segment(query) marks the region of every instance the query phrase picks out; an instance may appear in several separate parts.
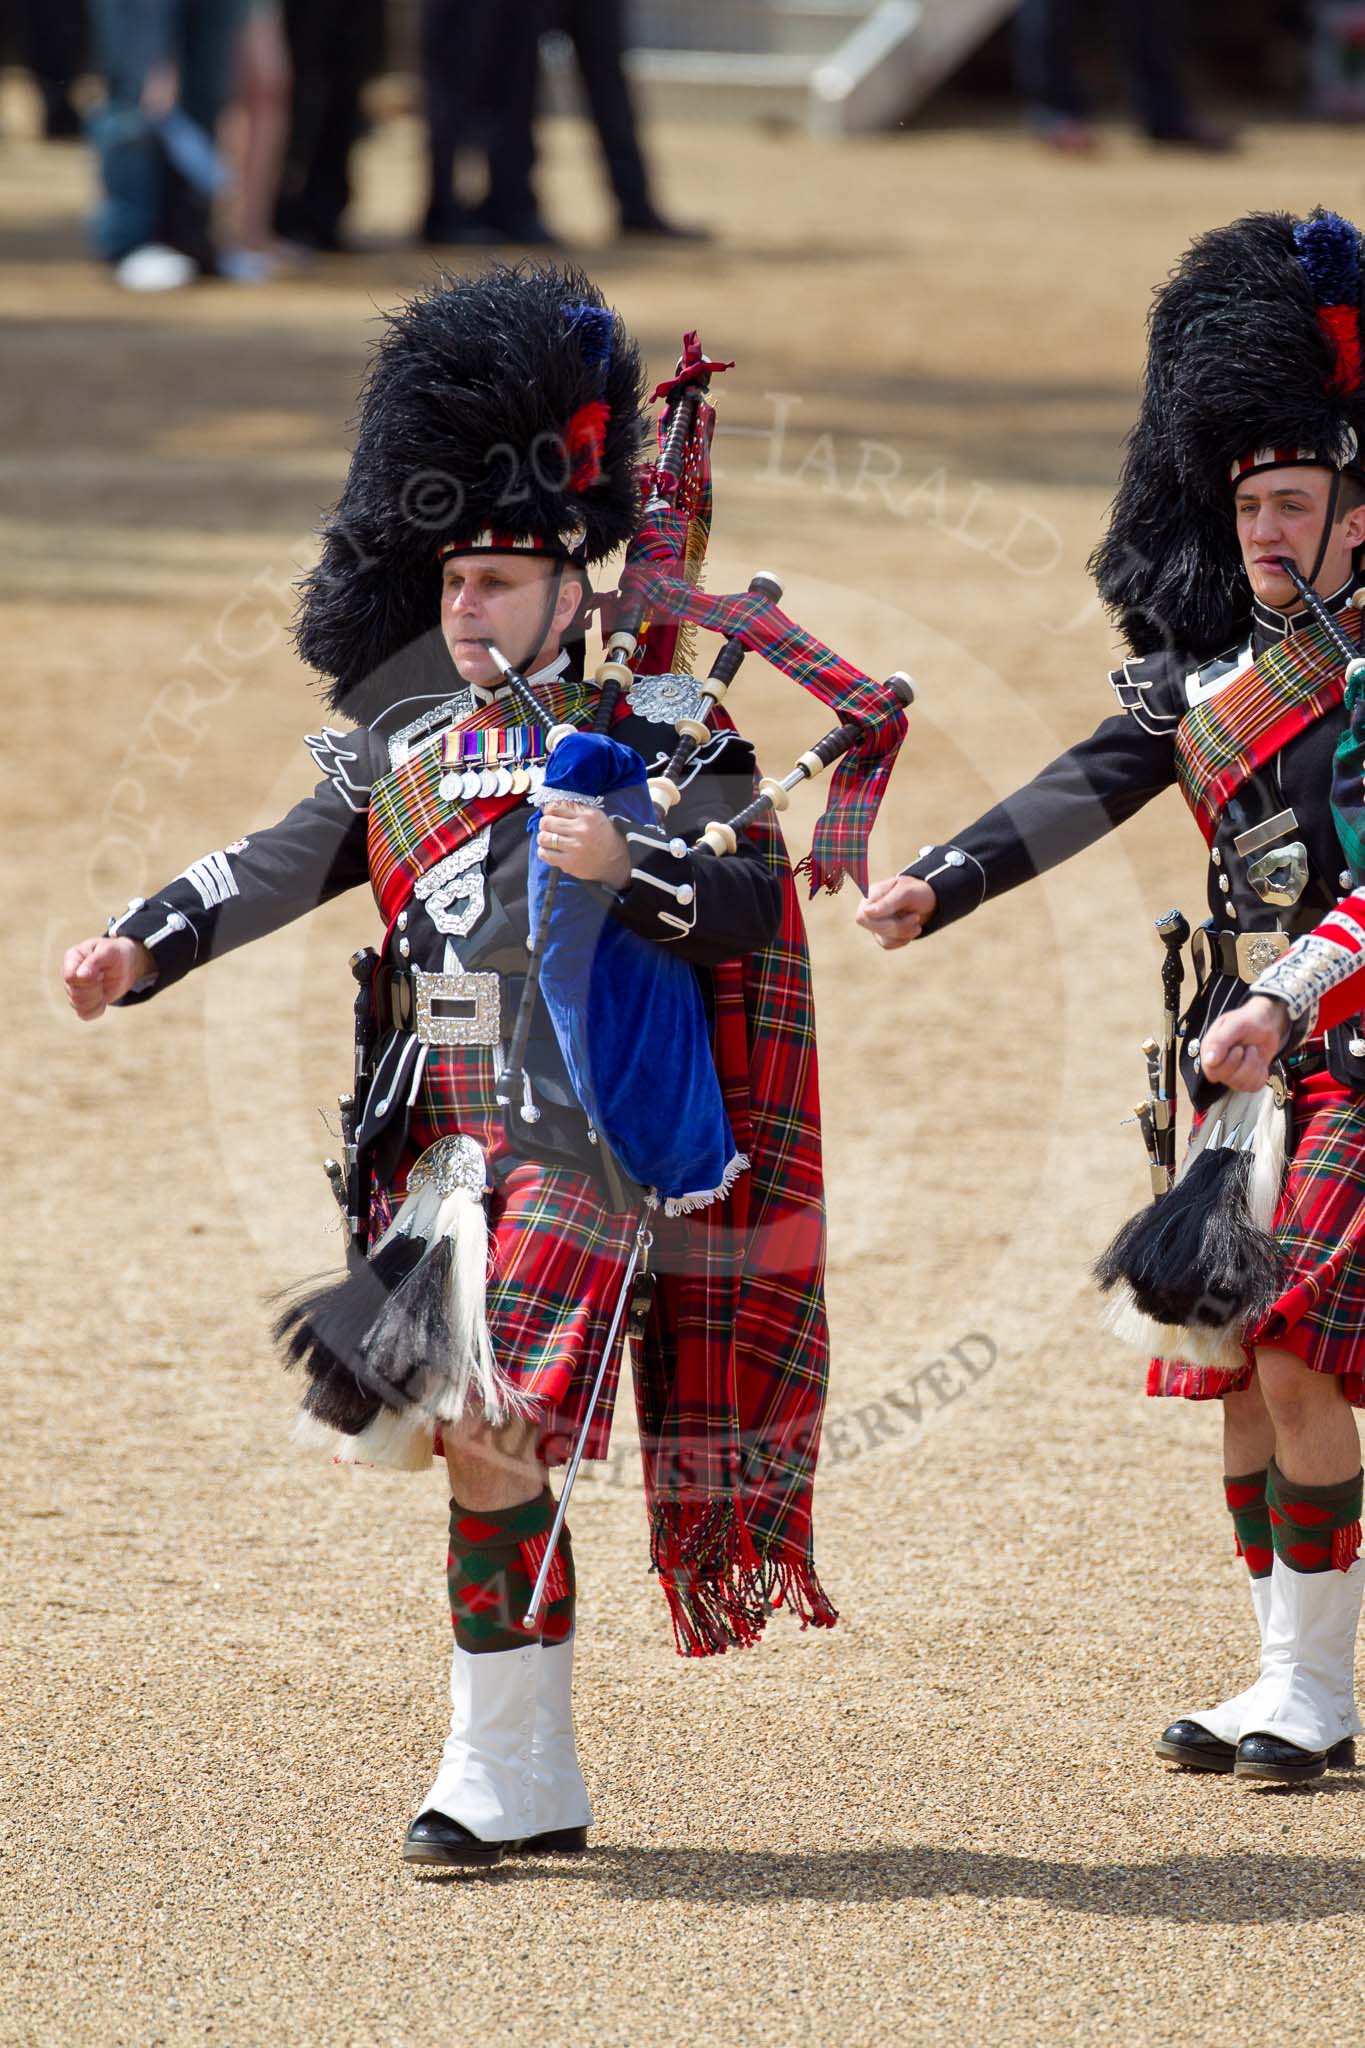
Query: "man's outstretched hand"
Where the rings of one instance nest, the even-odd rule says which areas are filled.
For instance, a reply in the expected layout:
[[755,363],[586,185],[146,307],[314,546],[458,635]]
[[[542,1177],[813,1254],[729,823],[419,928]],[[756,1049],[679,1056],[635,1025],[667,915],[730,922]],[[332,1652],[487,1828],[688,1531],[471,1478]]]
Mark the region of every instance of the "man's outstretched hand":
[[919,937],[937,907],[936,893],[926,881],[907,875],[897,875],[872,884],[855,917],[856,924],[869,932],[884,950],[895,950]]
[[1268,1078],[1269,1067],[1288,1035],[1290,1020],[1286,1006],[1271,997],[1251,997],[1245,1004],[1223,1014],[1203,1033],[1199,1052],[1200,1066],[1205,1077],[1213,1083],[1248,1093],[1262,1087]]
[[89,1022],[101,1016],[108,1005],[128,993],[138,981],[157,972],[151,952],[138,941],[122,938],[97,937],[82,941],[68,949],[63,960],[63,976],[70,1005],[81,1019]]

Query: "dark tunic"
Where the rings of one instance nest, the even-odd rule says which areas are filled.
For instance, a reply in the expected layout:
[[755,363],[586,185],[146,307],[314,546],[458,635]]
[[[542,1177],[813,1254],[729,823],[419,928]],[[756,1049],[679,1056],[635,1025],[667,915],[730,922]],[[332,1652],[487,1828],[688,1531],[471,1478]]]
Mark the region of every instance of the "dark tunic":
[[[498,1045],[422,1046],[396,1005],[382,1015],[372,1082],[361,1111],[360,1137],[371,1150],[376,1178],[373,1241],[401,1198],[412,1163],[438,1137],[461,1132],[484,1146],[494,1186],[488,1213],[494,1241],[487,1318],[500,1368],[519,1390],[558,1414],[566,1431],[600,1354],[636,1221],[575,1093],[542,1004],[525,1061],[536,1121],[499,1109],[494,1092],[502,1055]],[[469,716],[470,692],[450,698],[407,699],[361,730],[315,735],[308,744],[325,777],[280,823],[197,860],[152,897],[134,902],[109,930],[144,942],[157,960],[157,977],[126,1000],[145,1000],[209,960],[283,925],[342,892],[372,878],[371,792],[381,788],[401,803],[406,765]],[[631,840],[632,875],[623,890],[599,890],[603,913],[690,962],[708,1001],[711,966],[772,943],[782,916],[782,883],[757,844],[744,839],[732,858],[695,854],[690,843],[711,819],[731,816],[752,797],[756,767],[749,743],[722,732],[701,750],[667,826],[650,845]],[[439,898],[412,894],[385,935],[378,987],[384,1010],[391,987],[415,970],[497,975],[502,1045],[510,1038],[528,956],[529,806],[524,800],[492,823],[477,880],[478,911],[466,933],[438,929]],[[631,712],[612,725],[613,738],[637,750],[654,773],[672,757],[676,731]],[[552,677],[543,684],[559,715],[581,685]],[[599,1448],[611,1413],[605,1403],[596,1430]],[[505,723],[517,724],[522,715],[508,699]]]

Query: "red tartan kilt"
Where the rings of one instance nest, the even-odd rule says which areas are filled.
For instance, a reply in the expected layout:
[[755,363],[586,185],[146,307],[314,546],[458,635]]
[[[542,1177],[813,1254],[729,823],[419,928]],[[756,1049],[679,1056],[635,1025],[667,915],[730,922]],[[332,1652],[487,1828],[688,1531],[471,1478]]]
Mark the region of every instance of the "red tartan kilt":
[[[618,1301],[636,1225],[634,1214],[610,1214],[592,1177],[571,1169],[522,1160],[499,1177],[489,1204],[491,1246],[486,1315],[500,1372],[522,1394],[543,1405],[547,1422],[541,1451],[549,1463],[563,1463],[570,1454]],[[501,1115],[494,1098],[494,1052],[490,1047],[432,1049],[411,1118],[408,1144],[394,1182],[393,1197],[400,1196],[417,1156],[440,1137],[459,1130],[482,1144],[492,1162],[509,1157]],[[605,1457],[623,1344],[620,1340],[599,1403],[586,1455]]]
[[1288,1270],[1283,1292],[1248,1333],[1247,1360],[1240,1372],[1155,1361],[1149,1367],[1148,1392],[1206,1400],[1250,1384],[1252,1348],[1259,1343],[1291,1351],[1314,1370],[1340,1378],[1347,1400],[1365,1408],[1365,1100],[1321,1072],[1300,1083],[1294,1092],[1295,1145],[1273,1230],[1286,1255]]

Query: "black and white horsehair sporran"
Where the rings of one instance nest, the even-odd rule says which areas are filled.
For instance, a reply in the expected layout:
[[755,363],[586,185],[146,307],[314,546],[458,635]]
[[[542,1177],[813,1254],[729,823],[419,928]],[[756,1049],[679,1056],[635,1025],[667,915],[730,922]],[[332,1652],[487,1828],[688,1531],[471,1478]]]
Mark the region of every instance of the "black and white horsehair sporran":
[[1101,1290],[1111,1296],[1104,1322],[1116,1335],[1149,1355],[1223,1367],[1241,1364],[1241,1332],[1280,1292],[1283,1261],[1271,1231],[1289,1151],[1289,1089],[1277,1062],[1266,1085],[1255,1092],[1225,1090],[1215,1099],[1193,1133],[1176,1171],[1176,1035],[1187,921],[1175,910],[1156,923],[1164,943],[1161,1054],[1148,1054],[1153,1099],[1138,1112],[1152,1171],[1154,1200],[1122,1226],[1093,1269]]

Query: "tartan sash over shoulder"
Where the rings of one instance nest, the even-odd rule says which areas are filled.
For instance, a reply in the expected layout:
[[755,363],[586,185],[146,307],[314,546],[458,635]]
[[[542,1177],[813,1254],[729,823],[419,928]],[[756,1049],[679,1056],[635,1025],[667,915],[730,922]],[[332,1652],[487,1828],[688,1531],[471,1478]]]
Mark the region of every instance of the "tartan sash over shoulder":
[[[440,744],[432,744],[412,755],[402,767],[379,779],[372,788],[368,822],[368,852],[371,886],[387,928],[411,897],[417,880],[436,863],[524,800],[517,795],[451,801],[438,795],[444,769]],[[589,694],[580,680],[556,678],[536,689],[557,722],[574,723],[584,718]],[[459,722],[461,731],[484,730],[506,722],[506,703],[494,703]]]
[[[1182,716],[1175,740],[1176,780],[1209,845],[1214,841],[1220,811],[1241,786],[1282,748],[1344,697],[1343,658],[1323,627],[1307,626],[1269,648],[1249,669]],[[1337,622],[1348,637],[1360,639],[1361,614],[1349,608]]]

